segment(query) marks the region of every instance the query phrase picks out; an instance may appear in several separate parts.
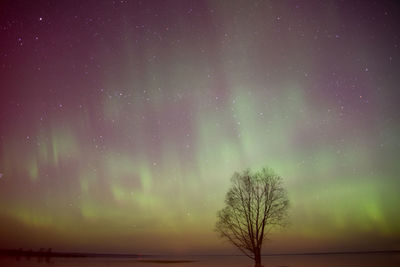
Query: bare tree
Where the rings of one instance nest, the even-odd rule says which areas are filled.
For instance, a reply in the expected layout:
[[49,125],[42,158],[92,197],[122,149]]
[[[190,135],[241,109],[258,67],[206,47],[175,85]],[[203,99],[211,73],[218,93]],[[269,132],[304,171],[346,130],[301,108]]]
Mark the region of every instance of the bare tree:
[[271,170],[265,168],[258,172],[252,174],[249,169],[241,173],[235,173],[231,179],[232,186],[227,193],[225,201],[226,205],[223,209],[218,212],[218,220],[216,224],[216,230],[222,238],[227,239],[247,256],[255,261],[255,266],[261,266],[261,250],[263,242],[270,230],[276,226],[282,226],[286,223],[287,211],[289,204],[286,191],[283,186],[281,177],[273,173]]

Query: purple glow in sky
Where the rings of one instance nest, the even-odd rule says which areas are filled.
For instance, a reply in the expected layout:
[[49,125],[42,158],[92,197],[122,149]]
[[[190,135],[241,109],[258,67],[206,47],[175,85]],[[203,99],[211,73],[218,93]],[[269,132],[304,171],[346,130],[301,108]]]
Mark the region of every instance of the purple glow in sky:
[[292,206],[290,227],[272,236],[273,242],[266,244],[266,251],[358,250],[363,249],[400,249],[399,181],[400,131],[399,102],[400,36],[398,27],[399,5],[394,1],[88,1],[1,1],[0,11],[0,248],[26,248],[49,247],[60,250],[135,252],[231,252],[229,244],[221,243],[213,229],[233,172],[269,166],[284,178]]

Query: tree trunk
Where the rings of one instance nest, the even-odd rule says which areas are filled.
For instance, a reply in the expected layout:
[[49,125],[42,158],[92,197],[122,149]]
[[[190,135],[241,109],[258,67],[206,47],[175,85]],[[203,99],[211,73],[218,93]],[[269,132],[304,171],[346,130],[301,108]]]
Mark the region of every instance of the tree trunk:
[[261,249],[259,248],[255,248],[254,253],[255,259],[254,257],[255,263],[255,267],[262,267],[261,262]]

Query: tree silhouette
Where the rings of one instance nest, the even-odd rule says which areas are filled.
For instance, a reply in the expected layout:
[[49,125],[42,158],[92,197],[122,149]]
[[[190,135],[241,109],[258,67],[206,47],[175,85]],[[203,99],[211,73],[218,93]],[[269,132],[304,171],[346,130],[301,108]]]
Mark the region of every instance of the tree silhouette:
[[283,186],[281,177],[275,174],[269,169],[265,168],[258,172],[252,174],[250,170],[246,170],[241,173],[235,173],[231,179],[232,185],[226,195],[225,202],[226,206],[218,212],[218,220],[216,224],[216,230],[222,238],[227,239],[247,256],[255,261],[255,266],[261,266],[261,250],[263,242],[271,229],[277,226],[282,226],[286,223],[287,211],[289,204],[286,191]]

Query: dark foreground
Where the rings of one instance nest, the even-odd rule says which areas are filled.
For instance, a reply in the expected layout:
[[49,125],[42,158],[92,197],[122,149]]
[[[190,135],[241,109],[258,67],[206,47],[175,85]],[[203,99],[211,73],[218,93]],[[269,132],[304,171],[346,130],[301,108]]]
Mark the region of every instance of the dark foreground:
[[[175,267],[195,267],[206,266],[210,267],[225,266],[240,267],[253,266],[252,262],[247,258],[243,256],[196,256],[174,257],[170,256],[141,258],[141,257],[124,258],[112,257],[32,257],[22,257],[0,256],[0,266],[18,266],[22,267],[31,266],[62,266],[66,267],[79,266],[95,267],[106,266],[114,267],[121,266],[133,266],[158,267],[162,266]],[[264,256],[262,259],[264,267],[308,267],[312,266],[331,267],[335,267],[339,266],[344,267],[363,267],[382,266],[386,267],[393,266],[400,266],[400,253],[375,253],[373,254],[348,254],[326,255],[300,255]]]

